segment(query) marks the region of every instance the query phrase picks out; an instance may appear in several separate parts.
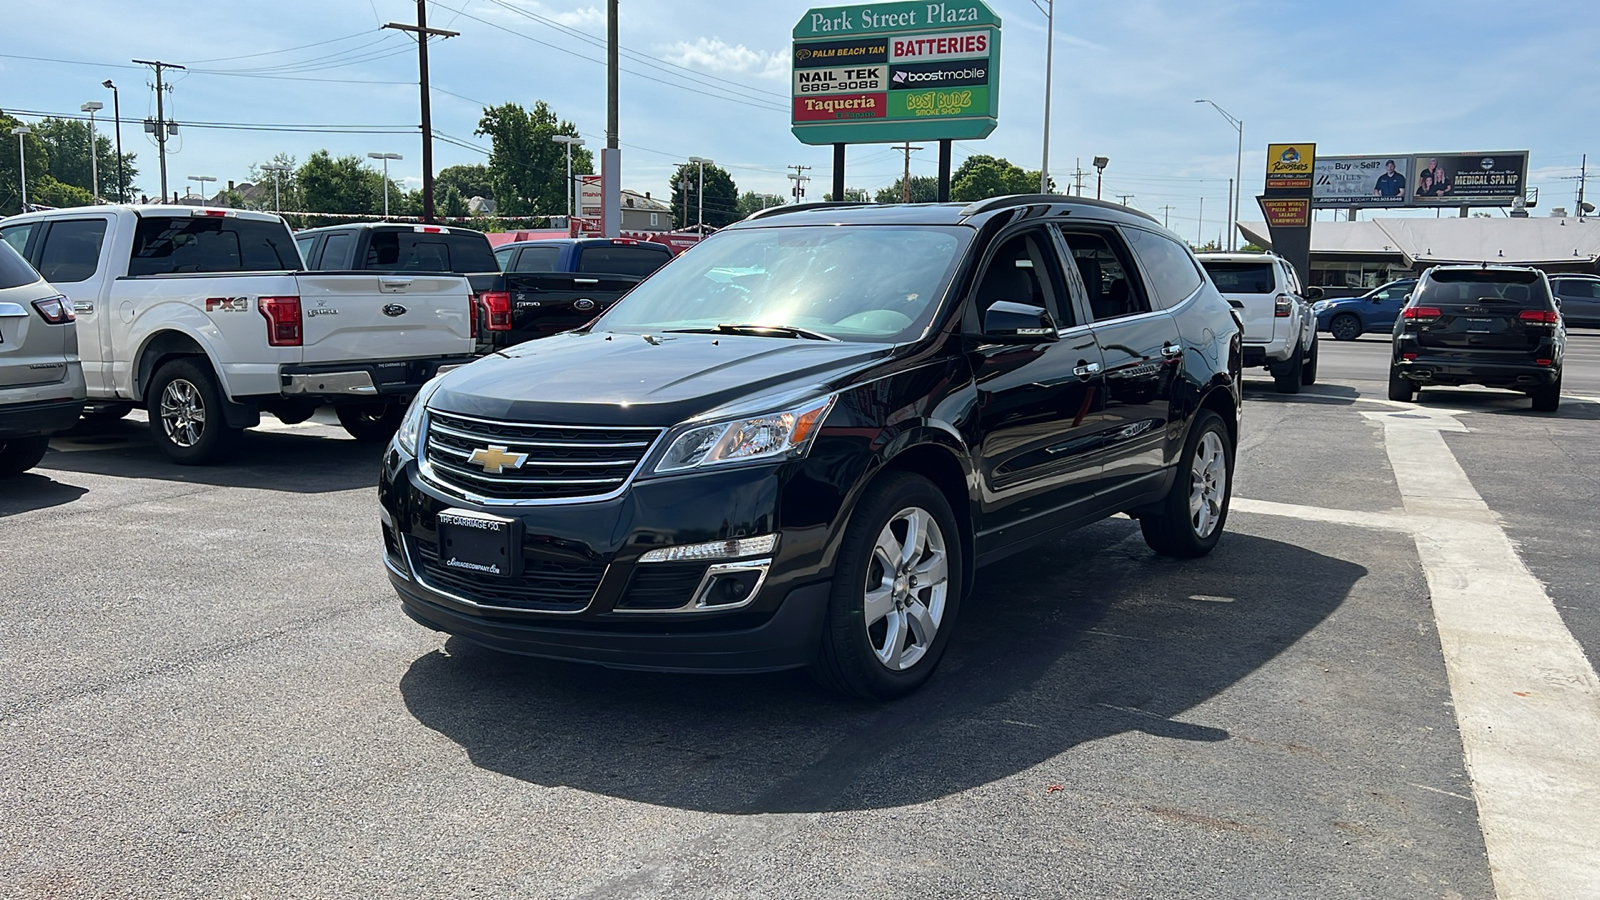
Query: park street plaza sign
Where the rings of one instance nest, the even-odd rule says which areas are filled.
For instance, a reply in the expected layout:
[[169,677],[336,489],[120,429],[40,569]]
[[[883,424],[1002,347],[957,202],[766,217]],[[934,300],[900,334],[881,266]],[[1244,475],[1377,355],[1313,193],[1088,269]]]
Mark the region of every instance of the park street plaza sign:
[[915,1],[810,9],[793,29],[792,74],[792,131],[803,143],[815,144],[982,139],[997,126],[1000,18],[980,0]]

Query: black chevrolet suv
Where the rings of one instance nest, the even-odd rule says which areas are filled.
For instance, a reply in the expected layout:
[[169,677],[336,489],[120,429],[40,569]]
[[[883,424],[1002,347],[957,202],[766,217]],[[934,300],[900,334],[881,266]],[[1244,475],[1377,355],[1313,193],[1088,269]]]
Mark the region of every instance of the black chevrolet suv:
[[1160,554],[1195,558],[1213,549],[1226,523],[1239,418],[1241,346],[1239,322],[1184,243],[1143,214],[1104,202],[1031,194],[962,205],[807,205],[772,208],[724,230],[668,264],[586,329],[516,345],[434,380],[416,397],[384,459],[379,493],[387,567],[407,613],[423,625],[507,651],[639,669],[754,671],[807,667],[827,685],[870,698],[892,698],[918,687],[940,661],[976,567],[1118,512],[1139,518],[1147,543]]
[[1390,400],[1411,401],[1420,387],[1432,385],[1478,385],[1515,390],[1530,395],[1534,411],[1558,410],[1566,335],[1563,318],[1552,296],[1546,275],[1536,268],[1480,265],[1476,266],[1438,266],[1425,271],[1394,324],[1388,395]]

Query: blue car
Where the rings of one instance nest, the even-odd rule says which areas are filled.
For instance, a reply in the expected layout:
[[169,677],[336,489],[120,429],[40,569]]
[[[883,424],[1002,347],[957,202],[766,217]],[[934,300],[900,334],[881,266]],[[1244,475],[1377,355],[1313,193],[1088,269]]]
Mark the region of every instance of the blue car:
[[1357,297],[1320,300],[1313,305],[1318,331],[1330,333],[1335,339],[1343,341],[1354,340],[1363,333],[1374,332],[1388,333],[1410,293],[1417,283],[1416,279],[1404,279],[1388,283]]

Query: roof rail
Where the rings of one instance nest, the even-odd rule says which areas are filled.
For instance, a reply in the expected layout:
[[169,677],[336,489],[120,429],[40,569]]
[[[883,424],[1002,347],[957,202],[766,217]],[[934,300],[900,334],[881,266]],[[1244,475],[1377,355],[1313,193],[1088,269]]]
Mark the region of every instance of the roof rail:
[[786,204],[765,208],[755,212],[746,217],[745,221],[789,213],[834,208],[852,208],[873,205],[854,201],[840,201],[838,202],[818,202],[795,204]]
[[960,214],[963,218],[985,212],[1007,208],[1044,203],[1069,203],[1124,212],[1144,218],[1153,223],[1157,223],[1153,216],[1140,210],[1105,201],[1062,194],[1017,194],[1000,196],[973,202],[961,210]]

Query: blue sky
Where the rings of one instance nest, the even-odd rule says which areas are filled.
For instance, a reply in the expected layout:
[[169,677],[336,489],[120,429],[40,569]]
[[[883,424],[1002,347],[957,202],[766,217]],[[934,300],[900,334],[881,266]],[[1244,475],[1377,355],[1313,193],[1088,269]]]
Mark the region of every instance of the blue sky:
[[[1108,155],[1104,195],[1124,195],[1186,236],[1216,237],[1235,160],[1236,132],[1199,97],[1212,99],[1245,121],[1246,218],[1258,218],[1248,193],[1258,188],[1268,141],[1317,141],[1320,153],[1392,153],[1528,149],[1543,211],[1572,201],[1581,153],[1600,171],[1600,3],[1595,0],[1341,0],[1214,0],[1202,3],[1173,0],[1058,1],[1050,169],[1058,184],[1069,184],[1076,160]],[[111,101],[103,79],[118,82],[126,119],[154,115],[148,72],[129,59],[160,59],[192,66],[175,77],[171,113],[181,123],[242,123],[384,131],[417,123],[416,53],[408,37],[378,28],[385,21],[414,21],[415,0],[207,0],[71,0],[7,5],[8,52],[57,62],[0,57],[0,108],[32,120],[30,112],[73,112],[86,100]],[[820,199],[830,179],[831,153],[800,144],[788,131],[789,32],[810,4],[788,0],[621,0],[621,132],[626,187],[664,195],[672,166],[690,155],[709,157],[730,171],[740,188],[787,194],[786,165],[810,165],[810,199]],[[435,129],[465,144],[488,147],[472,134],[484,103],[547,101],[596,147],[604,144],[604,0],[429,0],[430,24],[463,32],[431,47]],[[337,153],[401,152],[390,173],[415,185],[421,169],[419,136],[315,132],[185,127],[169,159],[169,178],[180,191],[191,174],[243,181],[249,166],[282,151],[302,159],[321,147]],[[988,140],[956,144],[956,163],[973,152],[1003,156],[1031,169],[1040,164],[1045,18],[1030,0],[989,0],[1004,22],[999,127]],[[847,186],[877,190],[899,177],[900,154],[882,144],[850,148]],[[156,189],[156,149],[138,125],[124,125],[124,147],[140,153],[142,187]],[[484,152],[438,140],[435,167],[484,161]],[[912,156],[913,174],[934,175],[937,152],[931,147]]]

